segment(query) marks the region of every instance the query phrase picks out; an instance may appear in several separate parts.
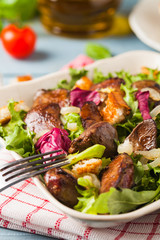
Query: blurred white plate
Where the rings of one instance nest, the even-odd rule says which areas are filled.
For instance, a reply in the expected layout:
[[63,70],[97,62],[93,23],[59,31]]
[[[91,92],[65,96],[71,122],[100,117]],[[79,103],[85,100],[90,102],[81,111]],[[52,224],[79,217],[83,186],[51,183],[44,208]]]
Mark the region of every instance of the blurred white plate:
[[[131,221],[136,218],[141,217],[154,211],[160,209],[160,200],[154,202],[137,210],[125,214],[113,215],[92,215],[79,212],[68,207],[64,205],[54,198],[43,183],[38,177],[35,177],[34,180],[37,186],[44,194],[44,195],[51,203],[69,216],[81,223],[91,227],[104,228],[121,224],[127,222]],[[130,73],[135,74],[141,71],[141,67],[144,66],[152,68],[156,68],[160,69],[160,54],[155,52],[149,51],[132,51],[110,58],[99,60],[85,68],[89,70],[88,75],[91,79],[93,75],[94,68],[96,68],[104,73],[105,75],[110,72],[119,71],[123,69],[130,72]],[[5,86],[0,89],[0,107],[6,104],[8,100],[12,98],[17,101],[24,100],[27,105],[31,106],[35,92],[39,89],[44,88],[51,88],[55,87],[60,80],[65,79],[70,79],[69,72],[68,70],[56,72],[33,80],[34,81],[22,82],[21,84],[17,83],[13,85]],[[14,152],[12,152],[13,156],[17,159],[21,157]]]
[[147,45],[159,51],[160,51],[160,0],[141,0],[133,9],[129,17],[129,22],[131,27],[133,31],[139,39]]

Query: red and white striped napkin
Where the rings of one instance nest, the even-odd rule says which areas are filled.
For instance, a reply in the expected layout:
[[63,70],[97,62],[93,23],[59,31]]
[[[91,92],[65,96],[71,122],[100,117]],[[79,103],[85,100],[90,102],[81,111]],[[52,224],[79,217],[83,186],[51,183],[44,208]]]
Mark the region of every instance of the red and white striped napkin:
[[[29,232],[35,234],[39,234],[62,239],[75,240],[120,240],[134,240],[138,239],[145,240],[160,240],[160,211],[146,216],[120,226],[101,229],[92,228],[84,226],[70,218],[52,205],[43,195],[33,182],[32,179],[29,179],[13,186],[4,191],[0,195],[0,226],[6,228]],[[13,158],[10,152],[6,150],[0,150],[0,163],[6,162],[13,161]]]

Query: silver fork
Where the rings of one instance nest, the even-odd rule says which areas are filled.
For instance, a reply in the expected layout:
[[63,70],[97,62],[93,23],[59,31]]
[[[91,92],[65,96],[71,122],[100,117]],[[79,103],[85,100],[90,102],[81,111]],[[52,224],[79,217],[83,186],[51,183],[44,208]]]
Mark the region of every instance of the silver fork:
[[[66,154],[61,154],[54,156],[43,158],[43,156],[44,156],[56,153],[61,151],[63,150],[56,150],[54,151],[48,152],[41,154],[34,155],[26,158],[24,158],[4,164],[0,166],[0,192],[17,183],[27,179],[41,174],[53,168],[61,167],[66,165],[70,163],[71,162],[67,159]],[[36,161],[37,158],[41,158],[37,160]],[[55,161],[50,161],[53,160]]]

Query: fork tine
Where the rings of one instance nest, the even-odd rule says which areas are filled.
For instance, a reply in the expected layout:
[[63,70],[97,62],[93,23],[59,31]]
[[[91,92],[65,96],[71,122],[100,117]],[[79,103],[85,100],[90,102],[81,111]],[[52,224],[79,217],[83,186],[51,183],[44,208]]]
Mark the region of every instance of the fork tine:
[[20,176],[26,173],[30,173],[29,172],[31,173],[35,170],[39,169],[41,170],[43,168],[53,165],[55,165],[62,162],[63,164],[64,162],[65,161],[69,159],[66,158],[64,159],[59,159],[53,162],[51,161],[48,163],[34,166],[29,168],[25,168],[25,169],[18,171],[15,175],[14,173],[9,175],[9,177],[7,174],[7,178],[4,180],[6,181],[10,180],[18,176]]
[[53,168],[61,167],[66,165],[70,162],[69,161],[67,158],[66,162],[64,162],[57,164],[50,166],[52,167],[47,167],[41,170],[37,171],[24,175],[20,178],[17,177],[14,181],[11,182],[4,186],[5,187],[0,188],[0,192],[1,192],[11,186],[17,183],[27,179],[41,174]]
[[0,166],[0,171],[1,171],[11,166],[17,165],[27,161],[33,160],[33,159],[45,156],[46,155],[53,154],[64,150],[61,149],[60,150],[56,150],[52,151],[46,153],[38,154],[24,158],[18,160],[8,163],[4,164],[1,168]]
[[38,159],[38,160],[26,163],[16,166],[15,165],[13,166],[8,166],[8,168],[3,169],[5,168],[0,169],[1,173],[3,171],[9,170],[6,172],[4,172],[2,176],[5,176],[12,172],[16,172],[17,170],[22,169],[26,167],[27,167],[38,164],[51,160],[61,159],[62,158],[66,157],[66,154],[62,154],[58,155],[46,158]]

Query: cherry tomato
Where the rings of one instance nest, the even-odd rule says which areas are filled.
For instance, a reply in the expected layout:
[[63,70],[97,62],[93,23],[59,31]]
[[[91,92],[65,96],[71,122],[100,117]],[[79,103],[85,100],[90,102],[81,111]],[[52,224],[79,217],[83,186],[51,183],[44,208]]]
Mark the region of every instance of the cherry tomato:
[[25,58],[31,54],[34,50],[36,41],[36,35],[34,31],[29,27],[18,28],[18,27],[12,24],[10,24],[3,29],[1,33],[1,39],[4,47],[9,54],[16,58]]

